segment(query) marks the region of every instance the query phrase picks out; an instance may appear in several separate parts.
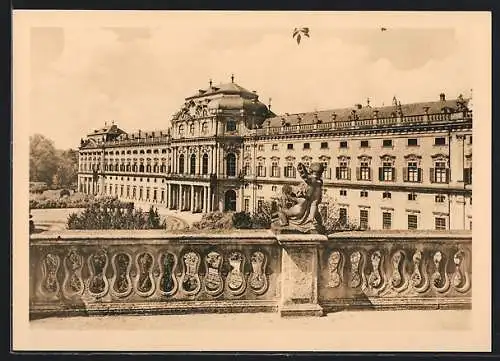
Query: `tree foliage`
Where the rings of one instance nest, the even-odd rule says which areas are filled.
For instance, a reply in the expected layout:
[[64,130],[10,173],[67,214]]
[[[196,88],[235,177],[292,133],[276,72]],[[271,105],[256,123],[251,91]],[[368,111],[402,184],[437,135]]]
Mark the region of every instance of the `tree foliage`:
[[60,150],[56,149],[52,141],[40,134],[36,134],[30,137],[30,182],[43,182],[54,188],[70,187],[77,181],[78,161],[78,152],[72,149],[66,150]]
[[295,38],[297,42],[297,44],[300,44],[302,37],[304,37],[304,36],[308,38],[310,37],[309,32],[309,28],[307,27],[303,27],[299,28],[295,28],[293,32],[293,38]]

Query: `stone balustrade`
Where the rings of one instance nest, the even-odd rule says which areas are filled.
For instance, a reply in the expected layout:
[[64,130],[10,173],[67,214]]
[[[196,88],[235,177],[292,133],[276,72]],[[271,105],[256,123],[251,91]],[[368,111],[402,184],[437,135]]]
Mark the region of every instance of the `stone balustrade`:
[[66,231],[54,233],[48,232],[30,235],[30,317],[126,313],[131,314],[198,312],[278,312],[282,315],[321,315],[327,312],[353,307],[365,309],[382,308],[469,308],[471,304],[471,232],[424,231],[420,232],[375,231],[339,233],[328,236],[287,234],[276,235],[269,231],[241,231],[229,233],[168,233],[156,231]]

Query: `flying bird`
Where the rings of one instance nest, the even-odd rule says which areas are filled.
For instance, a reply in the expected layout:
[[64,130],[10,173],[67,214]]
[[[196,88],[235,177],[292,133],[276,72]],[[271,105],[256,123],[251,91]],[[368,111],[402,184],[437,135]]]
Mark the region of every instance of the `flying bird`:
[[381,30],[382,32],[387,31],[387,28],[383,27],[381,27]]

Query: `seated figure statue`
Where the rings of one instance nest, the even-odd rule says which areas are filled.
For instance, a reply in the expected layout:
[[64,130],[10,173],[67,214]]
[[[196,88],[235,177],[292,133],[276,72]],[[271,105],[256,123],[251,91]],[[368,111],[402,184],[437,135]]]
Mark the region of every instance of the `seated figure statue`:
[[294,190],[293,186],[287,185],[283,185],[281,199],[278,205],[279,209],[274,216],[274,222],[272,228],[279,232],[294,233],[292,232],[305,233],[323,233],[323,223],[319,208],[322,198],[322,185],[323,187],[322,175],[324,168],[323,163],[313,163],[308,170],[304,164],[299,163],[297,169],[304,182],[299,188]]

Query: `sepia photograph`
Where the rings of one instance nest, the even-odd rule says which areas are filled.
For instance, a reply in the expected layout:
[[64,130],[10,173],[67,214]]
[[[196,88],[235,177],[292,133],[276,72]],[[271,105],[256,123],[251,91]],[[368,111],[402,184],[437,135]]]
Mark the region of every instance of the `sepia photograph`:
[[484,12],[367,12],[43,11],[14,11],[13,16],[13,285],[13,346],[15,350],[218,351],[490,351],[491,255],[491,14]]

